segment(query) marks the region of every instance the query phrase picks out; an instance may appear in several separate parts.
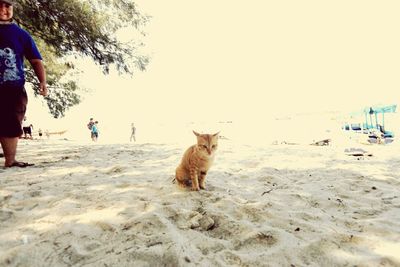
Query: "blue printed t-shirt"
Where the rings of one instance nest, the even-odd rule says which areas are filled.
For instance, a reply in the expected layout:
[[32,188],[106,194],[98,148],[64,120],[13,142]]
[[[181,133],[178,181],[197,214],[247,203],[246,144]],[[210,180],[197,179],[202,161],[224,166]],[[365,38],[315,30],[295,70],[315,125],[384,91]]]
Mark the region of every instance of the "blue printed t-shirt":
[[92,129],[91,127],[91,132],[94,133],[98,133],[98,129],[96,124],[93,124]]
[[14,23],[10,23],[12,24],[0,25],[0,88],[4,86],[23,86],[25,82],[24,65],[24,57],[28,59],[42,59],[34,41],[28,32],[27,32]]

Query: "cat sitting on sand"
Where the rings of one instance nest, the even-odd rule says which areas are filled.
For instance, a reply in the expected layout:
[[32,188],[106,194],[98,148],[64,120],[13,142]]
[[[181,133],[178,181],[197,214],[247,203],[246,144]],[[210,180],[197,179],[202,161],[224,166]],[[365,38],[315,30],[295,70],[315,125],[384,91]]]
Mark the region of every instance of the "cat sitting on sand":
[[180,164],[176,169],[176,174],[175,178],[178,185],[184,188],[191,184],[191,190],[195,191],[199,191],[201,189],[205,189],[205,180],[207,173],[211,166],[213,162],[214,158],[218,145],[218,133],[214,134],[200,134],[194,131],[193,132],[197,137],[197,144],[192,146],[187,149],[183,156],[182,160]]

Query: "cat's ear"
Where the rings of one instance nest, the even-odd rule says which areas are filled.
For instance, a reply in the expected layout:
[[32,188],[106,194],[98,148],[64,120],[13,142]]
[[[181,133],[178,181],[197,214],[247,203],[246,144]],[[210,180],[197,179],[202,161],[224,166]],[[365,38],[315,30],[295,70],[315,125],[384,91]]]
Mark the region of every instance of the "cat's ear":
[[220,132],[216,132],[218,133],[213,134],[213,137],[218,136]]
[[200,136],[200,134],[193,130],[193,132],[196,136]]

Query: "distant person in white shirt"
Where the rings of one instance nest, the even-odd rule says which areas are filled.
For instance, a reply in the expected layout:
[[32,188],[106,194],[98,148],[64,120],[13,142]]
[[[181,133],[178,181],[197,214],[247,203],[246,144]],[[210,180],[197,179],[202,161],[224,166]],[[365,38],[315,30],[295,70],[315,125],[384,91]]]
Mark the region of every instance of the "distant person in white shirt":
[[28,139],[28,135],[29,135],[29,139],[33,139],[32,134],[33,125],[28,121],[26,116],[25,116],[22,123],[23,130],[24,134],[24,138],[27,139]]

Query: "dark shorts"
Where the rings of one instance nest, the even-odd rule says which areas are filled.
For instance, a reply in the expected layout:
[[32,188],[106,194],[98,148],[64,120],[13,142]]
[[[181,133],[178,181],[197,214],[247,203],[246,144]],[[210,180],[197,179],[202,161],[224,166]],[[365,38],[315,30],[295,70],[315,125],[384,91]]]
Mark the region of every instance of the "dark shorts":
[[25,115],[28,99],[27,94],[24,87],[0,87],[0,137],[20,137],[23,133],[21,125],[23,119]]
[[23,127],[23,130],[24,134],[28,134],[31,135],[32,133],[31,131],[31,127]]

